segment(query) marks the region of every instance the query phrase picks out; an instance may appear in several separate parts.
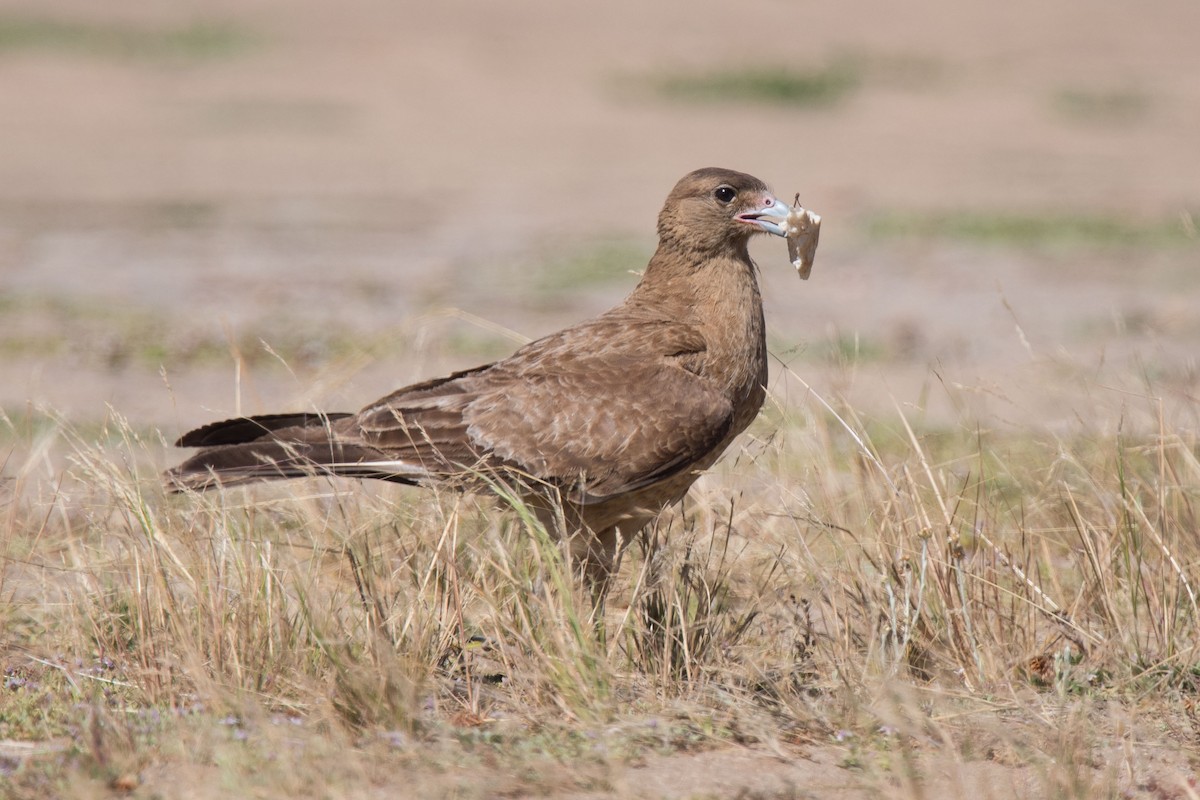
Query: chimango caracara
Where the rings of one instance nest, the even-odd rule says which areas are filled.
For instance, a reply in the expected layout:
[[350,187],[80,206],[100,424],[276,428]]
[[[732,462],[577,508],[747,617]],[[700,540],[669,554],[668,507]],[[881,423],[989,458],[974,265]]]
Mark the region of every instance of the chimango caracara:
[[324,474],[477,490],[500,482],[518,489],[551,530],[570,539],[572,554],[596,587],[606,583],[621,546],[668,505],[680,501],[695,480],[753,420],[764,401],[767,361],[761,295],[746,244],[756,232],[785,235],[790,206],[776,198],[760,180],[739,172],[708,167],[685,176],[670,193],[658,219],[659,244],[638,285],[623,303],[598,317],[534,341],[501,361],[402,388],[353,413],[305,413],[258,416],[213,423],[183,435],[176,446],[202,448],[166,476],[175,490],[197,490],[263,480]]

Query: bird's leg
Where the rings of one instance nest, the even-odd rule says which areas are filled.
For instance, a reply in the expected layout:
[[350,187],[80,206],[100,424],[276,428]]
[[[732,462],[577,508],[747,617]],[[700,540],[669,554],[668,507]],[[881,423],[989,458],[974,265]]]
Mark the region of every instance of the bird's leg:
[[591,592],[593,607],[593,618],[598,625],[602,625],[604,603],[612,577],[619,566],[622,538],[617,528],[614,526],[595,532],[582,528],[571,537],[569,543],[574,572],[582,579]]

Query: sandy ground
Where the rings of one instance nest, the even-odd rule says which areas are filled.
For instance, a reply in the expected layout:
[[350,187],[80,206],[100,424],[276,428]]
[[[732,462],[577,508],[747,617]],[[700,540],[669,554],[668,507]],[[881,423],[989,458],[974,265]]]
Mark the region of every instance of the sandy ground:
[[[635,259],[600,276],[555,276],[554,266],[606,241],[644,255],[652,248],[654,216],[673,182],[692,168],[717,164],[751,172],[824,214],[822,246],[811,282],[797,282],[778,240],[756,243],[778,364],[771,387],[786,404],[810,402],[784,363],[826,397],[843,397],[864,414],[914,413],[952,422],[967,414],[990,425],[1103,426],[1161,407],[1190,426],[1197,422],[1200,267],[1193,216],[1200,207],[1200,3],[1160,0],[1137,8],[1110,0],[974,4],[922,0],[900,7],[877,0],[839,3],[611,2],[586,5],[517,0],[505,4],[356,2],[6,2],[0,2],[0,406],[12,416],[39,405],[82,423],[101,419],[109,405],[141,427],[159,427],[168,435],[224,414],[309,405],[353,407],[408,381],[471,362],[606,307],[634,283]],[[880,238],[867,232],[877,215],[959,213],[1117,219],[1146,227],[1176,220],[1192,240],[1118,246]],[[652,89],[662,76],[752,67],[816,70],[842,62],[856,64],[860,82],[836,104],[814,108],[669,101]],[[381,350],[318,351],[284,368],[268,357],[236,376],[232,357],[187,358],[186,342],[256,339],[327,342],[331,331],[348,341],[391,342]],[[233,44],[215,54],[113,45],[108,31],[167,32],[198,22],[224,24]],[[20,33],[29,20],[69,22],[80,35]],[[816,355],[857,341],[864,356],[847,362]],[[458,308],[492,327],[444,312]]]

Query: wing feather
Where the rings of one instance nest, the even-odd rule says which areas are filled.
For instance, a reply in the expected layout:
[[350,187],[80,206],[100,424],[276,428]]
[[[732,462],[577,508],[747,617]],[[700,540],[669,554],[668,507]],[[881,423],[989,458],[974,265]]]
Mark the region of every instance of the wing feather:
[[546,483],[580,492],[579,497],[595,501],[654,483],[698,462],[728,435],[734,417],[730,400],[690,369],[705,354],[706,342],[697,330],[678,321],[608,316],[532,343],[501,362],[393,393],[342,424],[360,435],[362,444],[429,467],[439,463],[447,471],[481,465],[513,469]]
[[707,344],[699,330],[675,320],[647,317],[626,309],[532,342],[505,360],[397,390],[353,415],[284,414],[225,421],[186,434],[179,443],[206,448],[172,472],[178,485],[194,487],[316,472],[417,482],[459,476],[482,467],[512,471],[570,492],[576,503],[596,502],[650,485],[700,464],[728,437],[735,420],[730,398],[702,374]]

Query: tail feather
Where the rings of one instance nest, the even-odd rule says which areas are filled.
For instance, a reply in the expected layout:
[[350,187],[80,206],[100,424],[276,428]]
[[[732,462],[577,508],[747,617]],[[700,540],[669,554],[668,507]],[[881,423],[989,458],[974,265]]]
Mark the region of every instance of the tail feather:
[[348,413],[291,413],[242,417],[215,422],[187,432],[174,443],[178,447],[208,447],[248,443],[257,440],[269,433],[287,428],[302,428],[325,427],[332,421],[352,416]]
[[201,451],[166,473],[166,480],[171,491],[178,492],[231,486],[257,481],[324,475],[381,479],[417,485],[430,477],[430,473],[420,465],[389,460],[376,450],[362,446],[328,441],[318,443],[265,440],[256,442],[212,447]]

